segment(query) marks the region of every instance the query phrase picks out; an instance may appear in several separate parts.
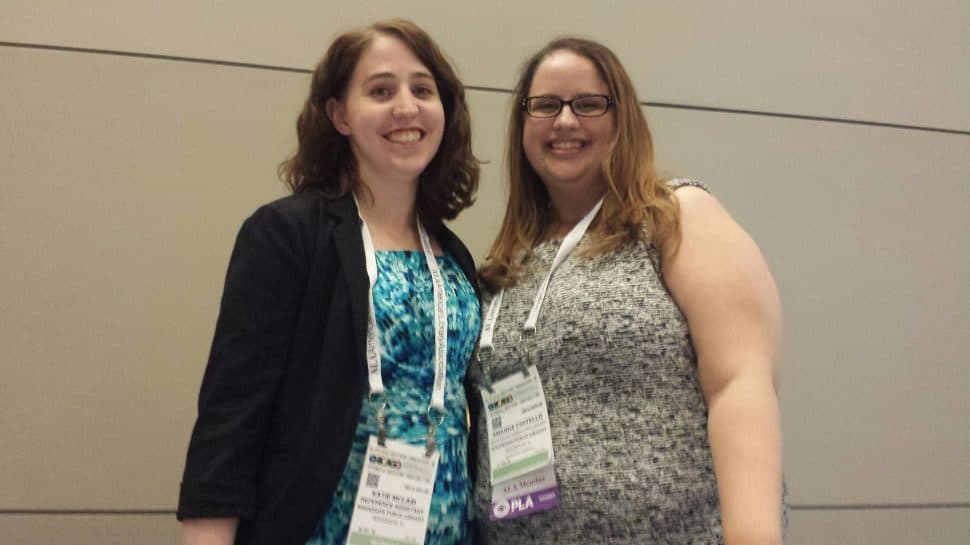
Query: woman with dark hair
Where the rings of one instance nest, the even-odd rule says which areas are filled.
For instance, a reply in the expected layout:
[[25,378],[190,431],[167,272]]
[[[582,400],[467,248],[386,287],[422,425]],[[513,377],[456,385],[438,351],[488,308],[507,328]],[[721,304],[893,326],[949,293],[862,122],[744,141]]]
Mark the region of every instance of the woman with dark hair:
[[477,526],[485,543],[548,544],[780,544],[784,515],[779,414],[773,373],[780,339],[780,306],[774,282],[757,246],[698,181],[662,179],[655,170],[651,136],[631,79],[613,53],[603,45],[582,38],[556,39],[528,60],[516,88],[507,149],[509,199],[504,221],[480,274],[488,288],[478,361],[469,372],[485,407],[478,419],[479,440],[476,497]]
[[434,42],[413,23],[396,19],[338,36],[313,74],[310,93],[297,123],[299,148],[279,169],[294,194],[259,208],[242,226],[231,258],[211,353],[201,387],[198,416],[189,446],[178,509],[185,543],[326,544],[414,534],[428,544],[467,543],[471,485],[467,469],[467,428],[464,374],[479,331],[480,310],[473,262],[465,246],[442,224],[472,203],[480,169],[471,149],[469,116],[462,84]]

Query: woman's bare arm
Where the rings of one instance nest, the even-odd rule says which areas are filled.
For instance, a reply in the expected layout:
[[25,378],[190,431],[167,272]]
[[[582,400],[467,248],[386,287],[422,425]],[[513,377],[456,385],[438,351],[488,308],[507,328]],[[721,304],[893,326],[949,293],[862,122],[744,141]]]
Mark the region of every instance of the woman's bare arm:
[[700,382],[708,407],[708,431],[720,499],[725,545],[781,544],[782,473],[780,419],[775,387],[775,364],[780,346],[781,312],[776,287],[758,247],[713,196],[698,188],[684,187],[675,192],[681,207],[682,240],[678,251],[664,261],[665,280],[675,300],[687,318],[698,359]]

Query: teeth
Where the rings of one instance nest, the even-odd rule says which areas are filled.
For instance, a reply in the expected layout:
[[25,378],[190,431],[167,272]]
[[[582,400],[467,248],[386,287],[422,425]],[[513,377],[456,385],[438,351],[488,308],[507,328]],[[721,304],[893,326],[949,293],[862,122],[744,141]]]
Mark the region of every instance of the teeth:
[[551,143],[550,148],[558,150],[573,150],[578,149],[582,147],[582,143],[579,141],[557,141]]
[[421,137],[421,131],[416,129],[408,129],[406,130],[397,130],[387,135],[387,138],[393,142],[400,143],[409,143],[418,141]]

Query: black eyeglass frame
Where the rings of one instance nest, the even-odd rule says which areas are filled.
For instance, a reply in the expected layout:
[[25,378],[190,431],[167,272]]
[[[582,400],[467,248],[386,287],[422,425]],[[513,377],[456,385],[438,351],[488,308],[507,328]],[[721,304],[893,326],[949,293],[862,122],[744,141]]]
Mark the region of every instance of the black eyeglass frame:
[[[557,117],[562,111],[564,106],[568,105],[573,114],[579,117],[591,118],[600,117],[606,114],[614,103],[613,97],[606,95],[581,95],[569,100],[564,100],[558,97],[545,95],[533,96],[526,97],[522,100],[521,107],[528,116],[539,119],[549,119]],[[592,115],[579,113],[573,107],[573,102],[589,98],[605,98],[607,102],[606,107],[602,113]],[[534,99],[558,100],[559,106],[555,113],[547,116],[534,115],[529,107],[529,102]]]

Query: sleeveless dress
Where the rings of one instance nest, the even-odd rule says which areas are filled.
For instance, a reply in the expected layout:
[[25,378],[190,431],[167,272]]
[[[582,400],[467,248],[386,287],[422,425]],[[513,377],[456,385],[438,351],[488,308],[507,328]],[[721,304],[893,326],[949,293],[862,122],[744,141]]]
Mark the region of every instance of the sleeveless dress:
[[[491,368],[494,381],[520,369],[526,364],[537,366],[547,400],[561,507],[513,520],[489,521],[491,493],[487,436],[483,410],[478,422],[477,482],[475,487],[476,523],[485,544],[677,544],[712,545],[722,543],[718,495],[707,433],[707,407],[699,383],[696,357],[686,319],[666,289],[659,271],[661,258],[652,244],[630,243],[613,252],[588,259],[581,255],[588,240],[585,236],[551,278],[534,335],[524,335],[522,329],[539,286],[549,269],[561,243],[551,240],[535,246],[533,260],[517,285],[506,290],[494,333],[494,350],[481,354]],[[475,390],[473,402],[480,403],[483,366],[474,359],[469,371]],[[487,293],[482,308],[487,309],[492,297]],[[700,184],[683,180],[670,185]]]
[[[386,425],[388,438],[422,446],[426,444],[426,412],[430,402],[434,374],[433,287],[423,251],[377,251],[378,279],[375,286],[374,303],[381,347],[382,375],[389,400]],[[471,485],[467,469],[466,397],[463,382],[467,365],[478,335],[480,326],[480,306],[474,290],[457,263],[449,256],[439,256],[437,260],[444,280],[447,299],[448,339],[445,398],[445,418],[436,435],[440,459],[432,499],[425,543],[437,545],[465,544],[470,542]],[[369,436],[377,434],[376,412],[381,400],[369,400],[365,397],[350,455],[328,511],[323,515],[307,545],[345,544]]]

